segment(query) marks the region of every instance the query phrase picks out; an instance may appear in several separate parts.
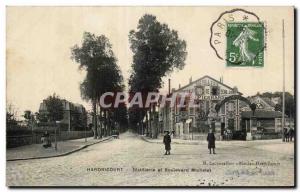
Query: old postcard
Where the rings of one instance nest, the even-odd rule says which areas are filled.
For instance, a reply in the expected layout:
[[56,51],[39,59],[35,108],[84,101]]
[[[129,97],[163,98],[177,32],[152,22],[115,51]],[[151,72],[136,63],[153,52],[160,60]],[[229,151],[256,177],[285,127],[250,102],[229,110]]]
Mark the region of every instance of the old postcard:
[[174,7],[170,6],[152,7],[134,6],[130,7],[80,6],[48,6],[7,6],[6,11],[6,183],[9,187],[31,186],[164,187],[295,187],[296,161],[295,148],[295,110],[294,7],[228,7],[206,6]]

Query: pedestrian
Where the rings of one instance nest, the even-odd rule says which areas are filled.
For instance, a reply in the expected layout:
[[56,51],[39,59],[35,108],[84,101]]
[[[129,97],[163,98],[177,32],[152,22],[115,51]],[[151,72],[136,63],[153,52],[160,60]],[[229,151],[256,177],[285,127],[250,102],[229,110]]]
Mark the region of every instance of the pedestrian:
[[169,134],[169,131],[165,131],[165,136],[164,134],[163,142],[165,146],[165,151],[166,149],[165,155],[170,155],[171,145],[171,138]]
[[292,143],[294,135],[294,131],[293,128],[290,128],[289,131],[289,139]]
[[173,138],[175,138],[176,137],[174,128],[172,131]]
[[48,131],[44,131],[46,132],[43,134],[41,139],[43,143],[43,147],[46,148],[51,147],[50,133],[49,135]]
[[228,141],[226,140],[228,140],[227,135],[227,130],[224,130],[223,136],[224,134],[224,140]]
[[215,152],[215,136],[213,132],[212,133],[212,129],[210,129],[208,135],[207,134],[208,147],[210,155],[211,153],[211,149],[213,149],[213,154],[217,154]]
[[286,127],[284,127],[283,132],[283,142],[287,142],[288,140],[288,131]]

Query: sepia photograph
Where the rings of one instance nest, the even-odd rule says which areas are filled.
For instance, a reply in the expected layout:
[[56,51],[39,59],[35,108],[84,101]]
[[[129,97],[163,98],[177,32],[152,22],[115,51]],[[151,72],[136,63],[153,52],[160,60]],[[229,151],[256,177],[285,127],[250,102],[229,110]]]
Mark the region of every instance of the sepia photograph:
[[296,8],[291,6],[94,6],[6,6],[6,45],[5,49],[6,63],[6,151],[6,186],[10,188],[19,187],[157,187],[225,188],[232,187],[245,188],[292,188],[296,187],[296,89],[295,28]]

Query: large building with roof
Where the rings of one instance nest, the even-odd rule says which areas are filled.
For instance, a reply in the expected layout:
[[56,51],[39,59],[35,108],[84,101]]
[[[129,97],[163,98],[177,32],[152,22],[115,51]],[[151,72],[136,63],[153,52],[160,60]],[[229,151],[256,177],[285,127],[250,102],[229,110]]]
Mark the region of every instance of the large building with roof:
[[194,137],[192,138],[202,137],[204,133],[208,132],[209,128],[213,129],[217,128],[216,132],[221,134],[224,129],[227,128],[233,130],[241,130],[240,123],[241,118],[239,109],[240,101],[238,100],[234,100],[226,103],[222,106],[218,115],[220,117],[220,121],[216,122],[214,118],[216,114],[215,108],[216,104],[223,100],[227,97],[233,95],[242,95],[236,87],[231,87],[223,83],[222,79],[219,81],[209,76],[205,76],[194,81],[190,81],[188,85],[184,86],[172,91],[172,94],[176,94],[184,92],[186,93],[190,93],[194,92],[197,98],[195,102],[198,107],[177,108],[179,107],[165,107],[161,109],[160,118],[162,124],[163,130],[173,131],[178,137],[187,138]]
[[[253,133],[263,126],[269,132],[281,132],[281,121],[282,113],[274,110],[276,103],[270,99],[255,97],[248,98],[249,103],[247,103],[238,99],[229,100],[223,104],[218,112],[216,110],[216,105],[229,96],[243,96],[236,87],[227,85],[223,81],[223,79],[217,80],[209,76],[205,76],[194,81],[191,81],[186,85],[176,90],[173,89],[171,94],[186,93],[195,93],[196,97],[196,107],[187,107],[179,108],[176,106],[171,106],[167,105],[160,109],[159,117],[161,133],[166,130],[173,132],[175,137],[186,139],[205,139],[207,133],[210,128],[213,129],[218,139],[223,135],[224,130],[230,130],[233,132],[251,132]],[[257,109],[254,114],[250,109],[249,102],[255,104]]]
[[[63,109],[63,118],[60,122],[60,124],[63,126],[60,126],[66,129],[66,131],[75,131],[84,130],[87,125],[87,114],[86,110],[84,106],[80,104],[73,103],[64,99],[62,99]],[[39,112],[42,116],[43,114],[47,115],[48,113],[45,101],[44,99],[42,103],[40,103]]]

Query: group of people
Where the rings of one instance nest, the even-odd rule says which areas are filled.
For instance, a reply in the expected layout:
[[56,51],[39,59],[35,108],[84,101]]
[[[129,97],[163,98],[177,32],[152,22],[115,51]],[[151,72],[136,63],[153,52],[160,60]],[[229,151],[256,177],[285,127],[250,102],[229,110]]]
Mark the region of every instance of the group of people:
[[294,129],[292,128],[286,128],[286,126],[283,130],[283,142],[287,142],[291,141],[292,143],[294,136]]
[[46,132],[42,135],[41,140],[42,144],[43,142],[43,147],[46,148],[51,147],[52,146],[50,136],[51,135],[47,132],[49,131],[44,131]]
[[[215,142],[216,138],[212,130],[213,129],[210,129],[208,134],[207,137],[209,153],[210,155],[213,150],[213,154],[217,154],[215,152]],[[163,142],[165,146],[165,155],[170,155],[171,147],[171,138],[170,133],[169,131],[165,131],[165,134],[163,138]]]
[[233,136],[233,134],[231,130],[229,129],[225,129],[227,130],[224,130],[223,134],[224,140],[231,140]]

